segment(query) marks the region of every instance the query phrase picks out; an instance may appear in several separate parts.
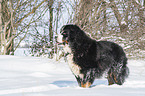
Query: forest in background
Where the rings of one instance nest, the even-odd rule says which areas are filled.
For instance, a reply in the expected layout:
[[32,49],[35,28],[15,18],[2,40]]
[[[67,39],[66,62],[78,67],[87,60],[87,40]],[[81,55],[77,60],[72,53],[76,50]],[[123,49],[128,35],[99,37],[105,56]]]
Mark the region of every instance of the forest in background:
[[78,25],[81,29],[85,31],[89,36],[97,40],[103,40],[112,41],[117,43],[123,47],[127,54],[129,58],[133,58],[137,59],[141,58],[145,58],[145,0],[0,0],[0,55],[13,55],[22,42],[24,42],[29,45],[29,48],[31,48],[31,55],[36,56],[46,55],[50,58],[53,58],[55,54],[59,54],[59,50],[62,49],[57,46],[55,37],[59,32],[60,28],[65,24],[69,24],[70,23]]

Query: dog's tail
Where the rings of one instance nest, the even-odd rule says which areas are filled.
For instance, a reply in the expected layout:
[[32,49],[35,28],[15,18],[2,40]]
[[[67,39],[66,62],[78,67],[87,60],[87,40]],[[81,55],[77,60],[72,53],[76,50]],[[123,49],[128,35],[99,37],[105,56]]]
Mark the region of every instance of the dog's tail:
[[124,62],[119,62],[119,64],[117,64],[117,65],[113,73],[114,73],[114,80],[116,84],[121,85],[122,85],[127,77],[128,77],[129,73],[129,68],[127,66],[127,58],[124,58],[122,61]]
[[120,62],[117,63],[117,61],[114,66],[111,66],[113,67],[109,70],[108,75],[108,79],[109,85],[116,84],[121,85],[126,81],[124,80],[128,77],[129,73],[129,68],[127,66],[127,58],[122,59],[122,62]]

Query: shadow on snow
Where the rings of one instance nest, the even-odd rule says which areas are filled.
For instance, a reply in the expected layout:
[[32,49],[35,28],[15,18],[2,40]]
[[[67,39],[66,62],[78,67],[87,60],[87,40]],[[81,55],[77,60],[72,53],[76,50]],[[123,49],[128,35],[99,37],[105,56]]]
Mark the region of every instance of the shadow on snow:
[[[50,84],[53,84],[59,87],[77,87],[78,85],[77,81],[71,81],[63,80],[65,81],[61,80],[63,81],[55,81],[52,83]],[[98,85],[108,85],[108,81],[106,80],[98,80],[100,79],[96,80],[95,81],[91,86],[92,87],[94,87]]]

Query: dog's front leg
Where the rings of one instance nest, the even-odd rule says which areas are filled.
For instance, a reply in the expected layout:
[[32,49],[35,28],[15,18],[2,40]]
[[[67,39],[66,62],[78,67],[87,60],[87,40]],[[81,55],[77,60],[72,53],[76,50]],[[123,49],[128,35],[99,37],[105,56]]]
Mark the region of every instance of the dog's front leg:
[[83,83],[85,82],[81,82],[81,87],[85,88],[89,88],[92,84],[92,83],[88,81],[88,82]]
[[82,72],[84,74],[80,76],[75,76],[80,87],[87,88],[89,88],[92,84],[93,83],[95,78],[94,79],[94,75],[92,71],[93,70],[86,70]]
[[84,88],[88,88],[93,84],[89,81],[84,80],[84,77],[83,79],[79,77],[75,76],[77,80],[79,86]]

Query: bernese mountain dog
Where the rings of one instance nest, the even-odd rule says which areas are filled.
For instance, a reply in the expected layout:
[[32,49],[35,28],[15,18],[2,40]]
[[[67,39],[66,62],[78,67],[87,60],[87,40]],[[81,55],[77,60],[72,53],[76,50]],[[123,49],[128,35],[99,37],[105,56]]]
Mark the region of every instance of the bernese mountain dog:
[[95,79],[102,77],[104,73],[107,73],[108,84],[110,85],[115,84],[122,85],[124,82],[126,77],[128,77],[129,71],[128,67],[127,66],[127,58],[125,52],[124,52],[122,47],[115,43],[107,41],[97,41],[92,39],[86,35],[84,31],[80,29],[77,25],[70,24],[68,25],[64,25],[61,29],[60,35],[58,35],[58,40],[57,40],[59,44],[63,44],[63,46],[67,59],[68,64],[72,72],[75,76],[80,87],[88,88],[91,86]]

